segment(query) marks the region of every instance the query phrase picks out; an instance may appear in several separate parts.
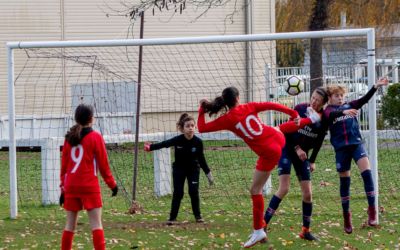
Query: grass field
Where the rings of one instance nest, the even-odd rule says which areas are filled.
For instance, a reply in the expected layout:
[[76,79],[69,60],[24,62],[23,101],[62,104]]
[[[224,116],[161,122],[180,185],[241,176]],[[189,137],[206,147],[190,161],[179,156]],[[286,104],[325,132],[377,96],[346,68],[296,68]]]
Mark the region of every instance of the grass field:
[[[186,191],[178,218],[180,224],[172,226],[165,225],[170,206],[171,196],[156,198],[153,194],[152,154],[140,153],[137,200],[143,207],[143,213],[132,215],[127,213],[132,186],[132,151],[120,148],[109,150],[110,160],[119,183],[123,183],[127,193],[121,192],[117,198],[111,198],[109,189],[103,187],[104,206],[103,219],[107,244],[110,249],[132,249],[136,247],[140,249],[239,249],[251,231],[251,202],[248,190],[256,157],[238,141],[226,143],[206,142],[206,156],[215,176],[216,185],[209,187],[203,174],[201,176],[201,210],[206,223],[196,224],[191,213],[190,202]],[[320,238],[320,242],[309,242],[299,239],[297,235],[301,227],[301,198],[296,179],[293,174],[291,191],[282,203],[276,215],[272,220],[268,233],[269,239],[268,243],[258,245],[253,249],[400,249],[400,180],[398,175],[400,148],[391,146],[390,142],[382,142],[379,149],[380,215],[380,226],[373,228],[365,226],[367,204],[358,170],[353,166],[352,174],[351,205],[354,229],[353,234],[348,235],[343,232],[341,210],[338,187],[338,179],[334,166],[334,156],[330,147],[324,147],[317,161],[317,170],[313,175],[314,197],[314,211],[312,225],[312,230]],[[16,220],[9,219],[9,187],[8,152],[0,152],[0,249],[58,249],[62,230],[65,222],[65,212],[58,206],[40,206],[40,152],[18,152],[19,216]],[[92,249],[91,236],[87,216],[82,212],[74,242],[74,249]],[[273,187],[277,187],[277,174],[273,174]],[[267,206],[271,194],[264,200]]]

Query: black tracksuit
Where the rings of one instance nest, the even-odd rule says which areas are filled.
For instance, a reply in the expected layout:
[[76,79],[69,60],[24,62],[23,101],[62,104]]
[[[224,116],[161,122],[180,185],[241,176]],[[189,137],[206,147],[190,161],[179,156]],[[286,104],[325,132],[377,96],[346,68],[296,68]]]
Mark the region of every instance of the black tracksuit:
[[182,198],[184,194],[184,186],[186,177],[188,181],[189,196],[190,195],[193,213],[196,219],[201,219],[199,191],[199,182],[200,166],[206,175],[210,172],[210,170],[206,162],[203,151],[203,144],[201,139],[196,136],[189,140],[182,134],[160,143],[151,144],[150,149],[151,151],[163,148],[174,146],[175,154],[175,161],[172,166],[173,174],[173,184],[174,188],[170,216],[170,220],[176,220]]

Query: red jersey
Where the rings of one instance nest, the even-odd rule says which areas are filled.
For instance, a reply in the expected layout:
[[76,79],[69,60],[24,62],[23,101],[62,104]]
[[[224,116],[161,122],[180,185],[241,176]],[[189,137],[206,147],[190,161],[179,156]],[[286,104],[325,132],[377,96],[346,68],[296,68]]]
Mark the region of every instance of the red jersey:
[[241,104],[229,110],[227,113],[216,119],[207,123],[205,121],[205,113],[201,106],[199,110],[198,125],[199,132],[209,132],[221,130],[229,130],[239,137],[243,139],[246,144],[259,156],[264,156],[266,151],[268,149],[271,142],[269,139],[279,133],[275,128],[265,125],[258,116],[259,111],[274,110],[286,113],[292,117],[290,118],[295,118],[299,115],[296,111],[278,103],[266,102],[250,102],[252,103]]
[[85,135],[79,145],[73,147],[65,140],[62,152],[62,162],[60,178],[61,178],[61,183],[60,187],[63,188],[65,193],[76,193],[80,194],[87,193],[100,193],[100,187],[97,175],[98,169],[106,184],[107,184],[110,189],[114,188],[116,184],[109,167],[108,158],[104,141],[102,135],[95,131],[92,131]]

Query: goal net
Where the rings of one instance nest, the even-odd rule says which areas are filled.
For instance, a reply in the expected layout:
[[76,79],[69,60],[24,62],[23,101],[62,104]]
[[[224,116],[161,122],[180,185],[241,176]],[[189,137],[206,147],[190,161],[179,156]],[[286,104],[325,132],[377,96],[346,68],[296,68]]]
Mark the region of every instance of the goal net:
[[[4,122],[2,143],[10,147],[10,179],[12,217],[17,215],[16,202],[23,206],[57,203],[59,192],[60,151],[66,131],[74,125],[73,113],[77,105],[84,103],[94,105],[96,121],[94,128],[102,133],[106,141],[111,169],[122,192],[117,198],[111,201],[108,188],[103,186],[105,208],[128,210],[133,198],[146,212],[168,215],[173,188],[171,170],[174,159],[173,149],[164,149],[148,153],[143,150],[144,141],[159,142],[177,135],[176,122],[184,111],[197,118],[198,101],[203,98],[214,99],[226,86],[235,86],[240,90],[242,102],[257,101],[274,101],[292,107],[297,103],[307,101],[309,94],[309,38],[329,36],[324,57],[324,79],[325,84],[340,83],[348,86],[350,99],[357,99],[368,90],[368,77],[375,78],[373,61],[369,61],[369,65],[361,62],[369,57],[365,30],[348,31],[324,32],[313,32],[278,34],[192,38],[28,43],[9,43],[11,68],[10,107],[9,116],[3,119],[15,125],[13,130]],[[217,133],[198,134],[204,141],[206,158],[215,178],[215,185],[209,188],[205,175],[201,172],[200,185],[201,208],[204,214],[236,213],[240,215],[251,213],[249,190],[257,156],[243,143],[230,132],[222,131]],[[340,211],[339,183],[335,167],[334,151],[327,140],[317,160],[317,169],[313,175],[315,209],[323,213],[331,213],[333,209]],[[372,163],[376,154],[374,143],[375,126],[371,127],[370,113],[375,111],[375,105],[364,107],[359,117]],[[398,141],[387,138],[390,142],[380,141],[379,159],[386,163],[380,177],[387,181],[394,162],[393,148],[398,147]],[[293,41],[301,45],[302,49],[299,67],[282,68],[277,65],[277,51],[292,50]],[[306,82],[305,92],[296,97],[289,97],[284,90],[285,78],[290,75],[298,75]],[[362,208],[366,207],[361,179],[353,169],[352,195]],[[267,125],[275,126],[289,118],[283,114],[265,112],[260,115]],[[287,205],[301,215],[301,199],[296,187],[287,200]],[[185,195],[181,206],[180,217],[191,216],[189,196],[185,188]],[[380,195],[391,195],[393,190],[399,189],[398,184],[387,182],[380,190]],[[139,45],[143,45],[142,72],[139,72]],[[273,171],[271,193],[277,188],[277,173]],[[137,74],[141,74],[140,89]],[[12,137],[8,145],[8,131]],[[12,153],[16,152],[15,162]],[[298,185],[295,180],[291,185]]]

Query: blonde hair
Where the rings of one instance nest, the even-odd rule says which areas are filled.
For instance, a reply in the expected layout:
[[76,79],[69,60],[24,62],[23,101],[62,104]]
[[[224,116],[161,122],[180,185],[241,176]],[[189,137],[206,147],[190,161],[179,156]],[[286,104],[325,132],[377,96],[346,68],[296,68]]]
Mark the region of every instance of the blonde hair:
[[327,92],[329,97],[333,95],[334,94],[346,94],[347,92],[347,88],[345,86],[339,85],[331,85],[327,87]]

